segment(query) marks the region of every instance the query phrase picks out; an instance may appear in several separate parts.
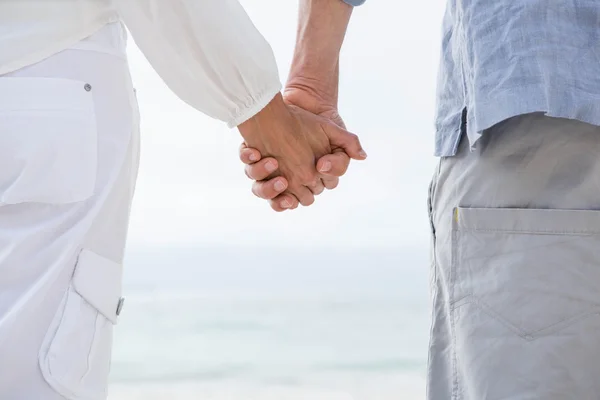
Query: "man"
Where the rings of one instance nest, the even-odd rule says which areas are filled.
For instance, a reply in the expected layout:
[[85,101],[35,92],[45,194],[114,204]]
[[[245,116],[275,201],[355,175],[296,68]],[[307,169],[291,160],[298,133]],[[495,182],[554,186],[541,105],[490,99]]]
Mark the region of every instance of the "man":
[[[435,154],[441,158],[432,182],[429,197],[433,244],[431,284],[433,309],[428,368],[427,397],[431,400],[535,400],[600,399],[600,196],[600,2],[583,0],[505,0],[465,1],[449,0],[444,20],[441,65],[439,75]],[[329,103],[308,102],[335,113],[335,102],[328,96],[333,86],[329,72],[301,62],[292,69],[288,94],[291,103],[298,99],[329,99]],[[244,148],[241,153],[252,179],[264,179],[265,171],[248,158],[260,159],[260,153]],[[275,193],[266,191],[270,181],[257,182],[255,192],[269,200]],[[310,79],[296,86],[296,75],[302,76],[306,67]],[[303,49],[301,45],[295,60],[302,60]]]
[[[304,110],[284,101],[273,53],[236,0],[7,0],[0,3],[0,400],[97,400],[106,398],[113,328],[123,307],[121,288],[122,264],[130,207],[136,179],[139,150],[139,122],[136,98],[127,66],[124,21],[151,64],[179,97],[200,111],[238,127],[245,141],[265,154],[275,156],[282,175],[277,181],[295,202],[272,204],[278,210],[311,204],[324,187],[333,188],[351,158],[366,158],[357,137],[323,115]],[[351,7],[339,0],[315,0],[304,4],[340,10],[349,19]],[[337,165],[328,175],[319,174],[315,165],[322,155],[320,165]],[[330,40],[341,46],[341,32]]]

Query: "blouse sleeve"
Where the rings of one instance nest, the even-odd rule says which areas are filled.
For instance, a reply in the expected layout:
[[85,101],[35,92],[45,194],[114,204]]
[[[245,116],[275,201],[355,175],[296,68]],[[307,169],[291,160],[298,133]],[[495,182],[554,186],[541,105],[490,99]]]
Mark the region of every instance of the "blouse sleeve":
[[118,11],[138,46],[161,77],[174,93],[189,105],[214,118],[227,122],[230,127],[237,126],[257,113],[268,104],[281,89],[277,66],[272,49],[253,24],[238,0],[117,0]]

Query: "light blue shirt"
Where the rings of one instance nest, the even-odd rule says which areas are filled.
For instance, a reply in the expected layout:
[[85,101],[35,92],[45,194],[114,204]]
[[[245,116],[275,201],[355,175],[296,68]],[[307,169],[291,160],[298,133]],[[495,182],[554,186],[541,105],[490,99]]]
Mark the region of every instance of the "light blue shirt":
[[364,4],[364,2],[367,0],[342,0],[346,3],[352,6],[358,6]]
[[548,116],[574,119],[600,126],[600,0],[448,0],[443,26],[443,38],[437,97],[435,155],[440,156],[451,156],[456,154],[461,132],[465,130],[472,147],[486,129],[510,117],[533,112],[545,112]]

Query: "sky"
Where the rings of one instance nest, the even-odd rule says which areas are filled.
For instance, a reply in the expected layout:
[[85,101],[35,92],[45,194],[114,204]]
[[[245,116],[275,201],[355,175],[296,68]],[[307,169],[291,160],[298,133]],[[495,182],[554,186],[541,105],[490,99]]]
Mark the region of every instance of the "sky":
[[[266,201],[254,197],[250,190],[251,182],[245,175],[237,154],[241,138],[239,133],[189,107],[172,94],[151,67],[131,39],[128,52],[142,118],[142,153],[139,178],[132,214],[129,244],[135,246],[204,246],[237,247],[372,249],[427,245],[429,236],[426,207],[427,188],[436,163],[433,153],[433,122],[436,76],[439,54],[443,0],[400,2],[389,0],[369,0],[365,5],[355,9],[341,57],[340,112],[350,130],[358,135],[369,155],[368,161],[353,163],[337,189],[318,196],[313,206],[279,214],[272,211]],[[278,62],[281,79],[285,80],[292,55],[295,36],[297,1],[265,0],[241,0],[258,29],[272,45]]]

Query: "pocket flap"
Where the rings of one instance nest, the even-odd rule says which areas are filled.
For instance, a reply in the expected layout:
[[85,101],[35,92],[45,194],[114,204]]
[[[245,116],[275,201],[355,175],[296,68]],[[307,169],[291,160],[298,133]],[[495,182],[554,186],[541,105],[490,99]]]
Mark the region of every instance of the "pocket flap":
[[116,325],[122,302],[121,298],[122,288],[122,264],[116,262],[101,256],[87,249],[83,249],[79,255],[73,278],[73,288],[90,304],[114,324]]

